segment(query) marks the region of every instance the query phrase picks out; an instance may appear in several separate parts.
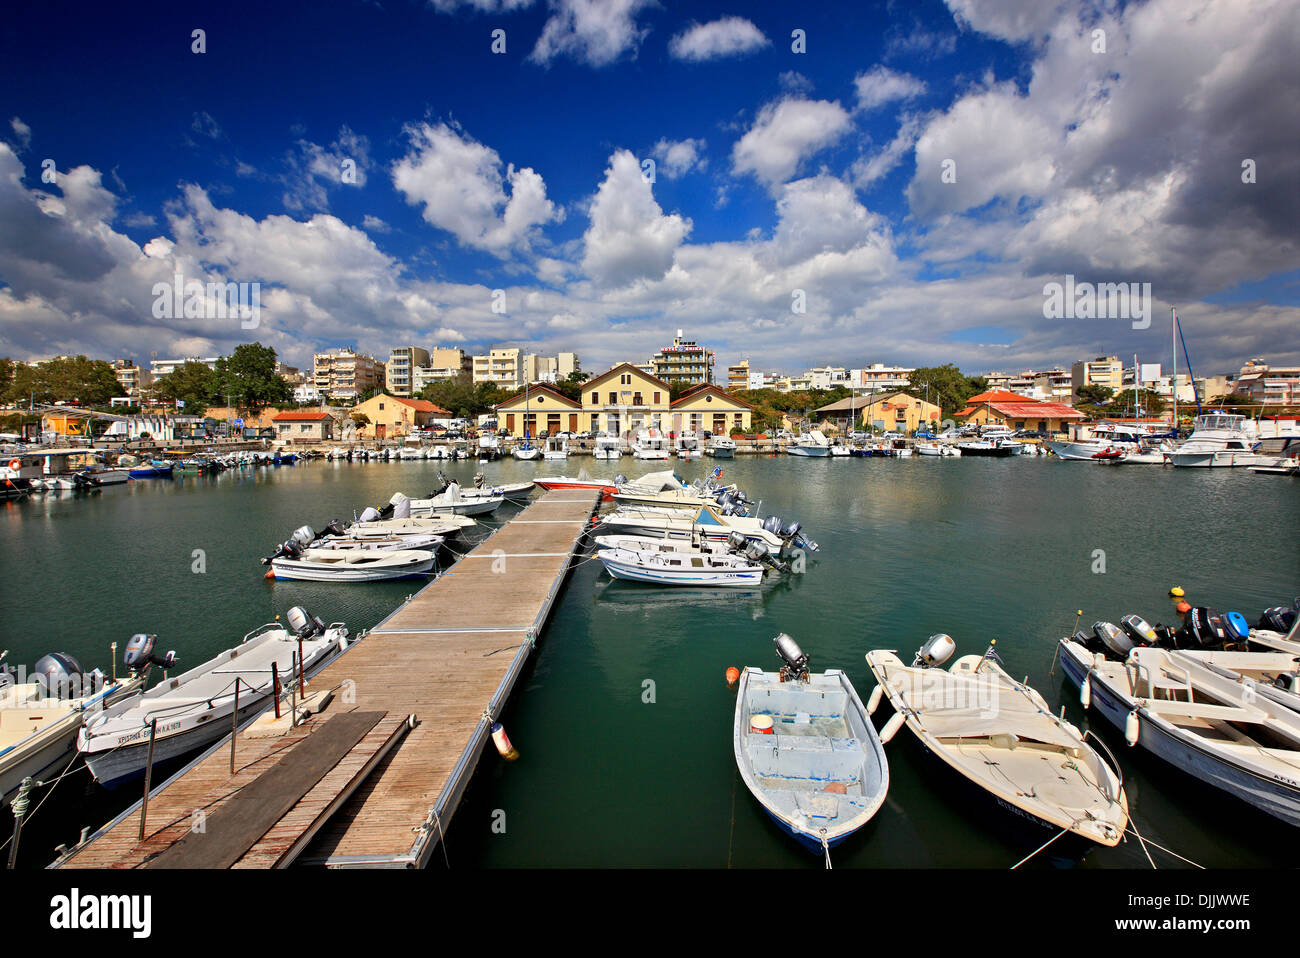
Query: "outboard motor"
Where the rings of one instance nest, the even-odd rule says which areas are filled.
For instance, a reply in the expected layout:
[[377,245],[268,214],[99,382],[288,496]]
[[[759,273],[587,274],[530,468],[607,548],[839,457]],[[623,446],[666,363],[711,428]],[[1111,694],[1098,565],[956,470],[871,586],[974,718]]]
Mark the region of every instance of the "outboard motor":
[[947,662],[956,650],[955,642],[948,634],[938,633],[930,637],[916,654],[913,667],[931,668],[940,667]]
[[768,560],[769,556],[768,550],[759,543],[751,542],[746,542],[745,546],[741,554],[747,560],[754,563],[764,563]]
[[1155,645],[1157,636],[1155,629],[1143,618],[1135,614],[1129,614],[1120,619],[1120,625],[1123,630],[1136,646]]
[[1074,641],[1093,653],[1104,652],[1104,648],[1094,633],[1078,630],[1072,637]]
[[290,631],[298,637],[304,639],[323,634],[325,630],[325,624],[317,617],[310,615],[302,606],[295,606],[287,611],[286,620]]
[[1194,607],[1184,615],[1184,624],[1177,637],[1180,646],[1192,648],[1209,648],[1222,645],[1229,639],[1222,615],[1218,611],[1208,607]]
[[622,474],[617,474],[613,481],[616,487],[622,486],[624,484],[628,481],[626,476]]
[[1260,616],[1257,623],[1257,628],[1286,634],[1294,624],[1297,614],[1296,609],[1279,606],[1266,609]]
[[748,544],[748,540],[743,533],[737,531],[733,531],[728,534],[726,541],[726,547],[729,552],[736,553],[742,552]]
[[781,633],[773,639],[776,646],[777,653],[784,663],[780,671],[781,682],[796,679],[807,680],[809,658],[788,634]]
[[1113,623],[1104,621],[1098,621],[1093,624],[1093,632],[1105,652],[1122,661],[1126,660],[1134,645],[1133,641],[1126,635],[1124,631]]
[[170,668],[176,663],[176,652],[168,651],[163,657],[153,654],[157,636],[153,634],[137,633],[128,640],[123,658],[125,666],[133,673],[145,672],[151,665],[157,665],[163,668]]
[[333,519],[323,528],[321,536],[342,536],[346,534],[346,527],[343,521],[339,519]]
[[406,496],[400,493],[396,493],[391,501],[393,509],[391,518],[398,519],[406,519],[411,517],[411,500]]
[[1273,682],[1274,686],[1285,691],[1296,692],[1300,692],[1300,674],[1294,671],[1287,673],[1281,673],[1275,676]]
[[1249,625],[1244,615],[1235,611],[1229,611],[1223,615],[1223,622],[1228,642],[1243,647],[1249,637]]
[[474,484],[476,488],[481,488],[484,486],[486,479],[485,475],[481,472],[477,472],[474,477]]
[[766,531],[775,535],[779,535],[782,525],[782,521],[777,515],[770,515],[762,522],[762,528]]
[[37,684],[43,688],[48,696],[59,699],[70,699],[85,695],[102,684],[103,676],[101,672],[85,673],[80,664],[74,657],[66,653],[54,652],[41,657],[35,664],[33,671]]
[[310,525],[303,525],[294,531],[289,540],[294,541],[304,547],[308,546],[316,538],[316,534]]
[[277,557],[286,557],[292,559],[297,559],[303,554],[303,546],[293,539],[289,539],[283,544]]
[[372,507],[367,507],[361,514],[358,521],[364,523],[374,522],[380,519],[380,515],[379,511]]

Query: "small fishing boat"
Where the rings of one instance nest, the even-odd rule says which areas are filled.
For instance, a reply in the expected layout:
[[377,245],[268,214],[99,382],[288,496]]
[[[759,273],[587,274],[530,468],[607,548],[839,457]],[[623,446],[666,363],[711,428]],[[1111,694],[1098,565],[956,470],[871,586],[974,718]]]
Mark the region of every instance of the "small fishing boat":
[[98,465],[93,465],[73,475],[74,481],[80,485],[92,487],[100,487],[127,483],[130,479],[130,468],[114,468]]
[[594,443],[593,457],[597,460],[617,460],[622,456],[621,441],[617,435],[610,435],[601,431],[596,437]]
[[433,571],[435,559],[433,552],[407,549],[392,550],[315,548],[303,549],[291,542],[285,554],[271,560],[267,578],[282,580],[355,583],[398,580],[424,577]]
[[740,532],[750,541],[764,546],[770,554],[778,556],[791,547],[806,548],[810,551],[818,551],[817,544],[803,536],[798,522],[784,525],[778,516],[769,516],[763,519],[724,514],[712,505],[705,504],[692,512],[676,509],[658,509],[651,507],[625,508],[604,517],[603,523],[612,533],[689,540],[699,536],[725,543],[732,532]]
[[674,452],[677,457],[684,460],[699,459],[703,453],[698,437],[694,431],[685,431],[678,434],[674,440]]
[[905,723],[925,749],[1023,822],[1031,824],[1042,838],[1058,839],[1067,835],[1076,840],[1113,847],[1122,840],[1128,821],[1128,806],[1120,774],[1103,760],[1076,727],[1055,715],[1037,691],[1014,679],[997,663],[993,645],[982,655],[960,656],[947,671],[942,667],[955,651],[955,642],[943,633],[929,638],[909,667],[891,650],[872,650],[865,658],[878,684],[868,702],[872,714],[885,696],[895,711],[880,733],[887,744]]
[[962,457],[990,457],[1003,458],[1020,454],[1023,445],[1010,439],[995,438],[997,439],[977,439],[958,442],[957,446]]
[[752,666],[741,671],[733,731],[733,747],[740,777],[769,816],[808,850],[829,856],[829,850],[870,821],[882,805],[889,787],[889,769],[882,744],[854,687],[840,669],[818,674],[808,673],[808,658],[784,632],[773,640],[783,664],[779,672],[767,672]]
[[[247,634],[239,645],[182,674],[163,681],[146,692],[124,698],[87,722],[76,740],[95,779],[110,789],[142,775],[148,760],[152,722],[157,721],[153,747],[154,763],[160,764],[198,750],[229,734],[235,721],[242,723],[273,704],[275,693],[304,677],[309,679],[348,646],[348,629],[341,623],[325,624],[296,606],[286,614],[286,623],[270,622]],[[139,647],[153,648],[154,635],[137,635],[131,641]]]
[[[595,554],[613,578],[663,585],[703,587],[752,587],[761,585],[765,564],[745,556],[715,551],[686,551],[655,549],[602,548]],[[761,546],[746,541],[745,545],[766,556],[766,550]]]
[[544,460],[564,460],[568,458],[568,453],[567,440],[563,438],[551,437],[546,440],[542,455]]
[[602,495],[602,500],[608,501],[613,494],[618,491],[618,482],[614,479],[593,479],[586,476],[584,469],[577,477],[565,477],[561,476],[541,477],[534,480],[534,484],[547,491],[559,489],[568,489],[600,491]]
[[1261,696],[1255,690],[1171,650],[1154,647],[1134,647],[1123,662],[1115,661],[1071,638],[1060,639],[1059,658],[1068,680],[1079,688],[1083,707],[1094,709],[1123,733],[1130,746],[1139,746],[1190,775],[1293,826],[1300,825],[1300,715]]
[[[36,662],[30,681],[18,668],[0,665],[0,810],[11,804],[26,777],[40,783],[47,775],[59,773],[75,756],[75,741],[83,723],[114,703],[138,690],[145,680],[144,671],[133,670],[127,678],[109,680],[98,670],[86,672],[73,656],[56,652],[44,656]],[[1,662],[7,653],[0,653]]]
[[794,456],[823,458],[831,456],[831,442],[820,430],[812,430],[798,436],[796,440],[787,449],[788,454]]
[[[494,512],[504,501],[504,495],[485,495],[464,496],[459,483],[451,482],[444,490],[429,498],[409,500],[409,515],[416,518],[446,513],[467,516],[485,515]],[[400,492],[390,500],[390,505],[396,505]],[[395,510],[394,517],[401,517]]]
[[[481,473],[477,473],[474,478],[475,485],[471,487],[461,487],[460,492],[461,497],[465,499],[484,499],[500,497],[515,502],[523,502],[527,500],[531,491],[535,485],[534,481],[529,481],[491,485],[486,482],[486,477]],[[444,480],[444,491],[448,483]]]
[[148,478],[171,478],[175,467],[172,463],[158,460],[147,463],[142,463],[129,469],[129,477],[133,479]]
[[705,450],[706,454],[714,458],[725,459],[730,459],[734,458],[737,446],[734,440],[726,436],[714,435],[709,440]]
[[639,429],[632,444],[632,458],[651,460],[665,460],[670,458],[671,452],[668,439],[658,428]]

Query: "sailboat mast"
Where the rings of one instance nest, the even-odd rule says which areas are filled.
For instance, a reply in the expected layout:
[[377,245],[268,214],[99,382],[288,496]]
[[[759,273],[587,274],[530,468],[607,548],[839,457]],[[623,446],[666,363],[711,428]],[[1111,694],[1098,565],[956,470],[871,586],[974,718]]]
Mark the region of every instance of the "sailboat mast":
[[1171,379],[1171,390],[1173,401],[1173,432],[1176,439],[1178,430],[1177,372],[1176,308],[1171,305],[1171,341],[1173,360],[1173,373]]

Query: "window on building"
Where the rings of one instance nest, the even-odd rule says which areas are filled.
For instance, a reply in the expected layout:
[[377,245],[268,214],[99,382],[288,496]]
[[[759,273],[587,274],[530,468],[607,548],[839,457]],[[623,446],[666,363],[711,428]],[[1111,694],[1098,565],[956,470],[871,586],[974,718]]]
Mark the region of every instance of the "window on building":
[[660,391],[655,391],[653,394],[653,401],[656,405],[660,404],[661,400],[661,395]]

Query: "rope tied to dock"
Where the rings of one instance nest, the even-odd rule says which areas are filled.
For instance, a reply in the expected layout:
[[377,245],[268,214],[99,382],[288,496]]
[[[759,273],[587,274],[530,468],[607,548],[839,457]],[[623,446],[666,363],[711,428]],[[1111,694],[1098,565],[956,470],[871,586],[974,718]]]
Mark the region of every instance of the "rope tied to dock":
[[825,869],[832,870],[832,864],[830,855],[829,846],[825,833],[825,829],[821,829],[820,839],[824,855]]
[[1061,837],[1069,832],[1070,828],[1066,828],[1059,831],[1056,835],[1027,856],[1012,866],[1010,870],[1016,870],[1023,864],[1045,849]]

